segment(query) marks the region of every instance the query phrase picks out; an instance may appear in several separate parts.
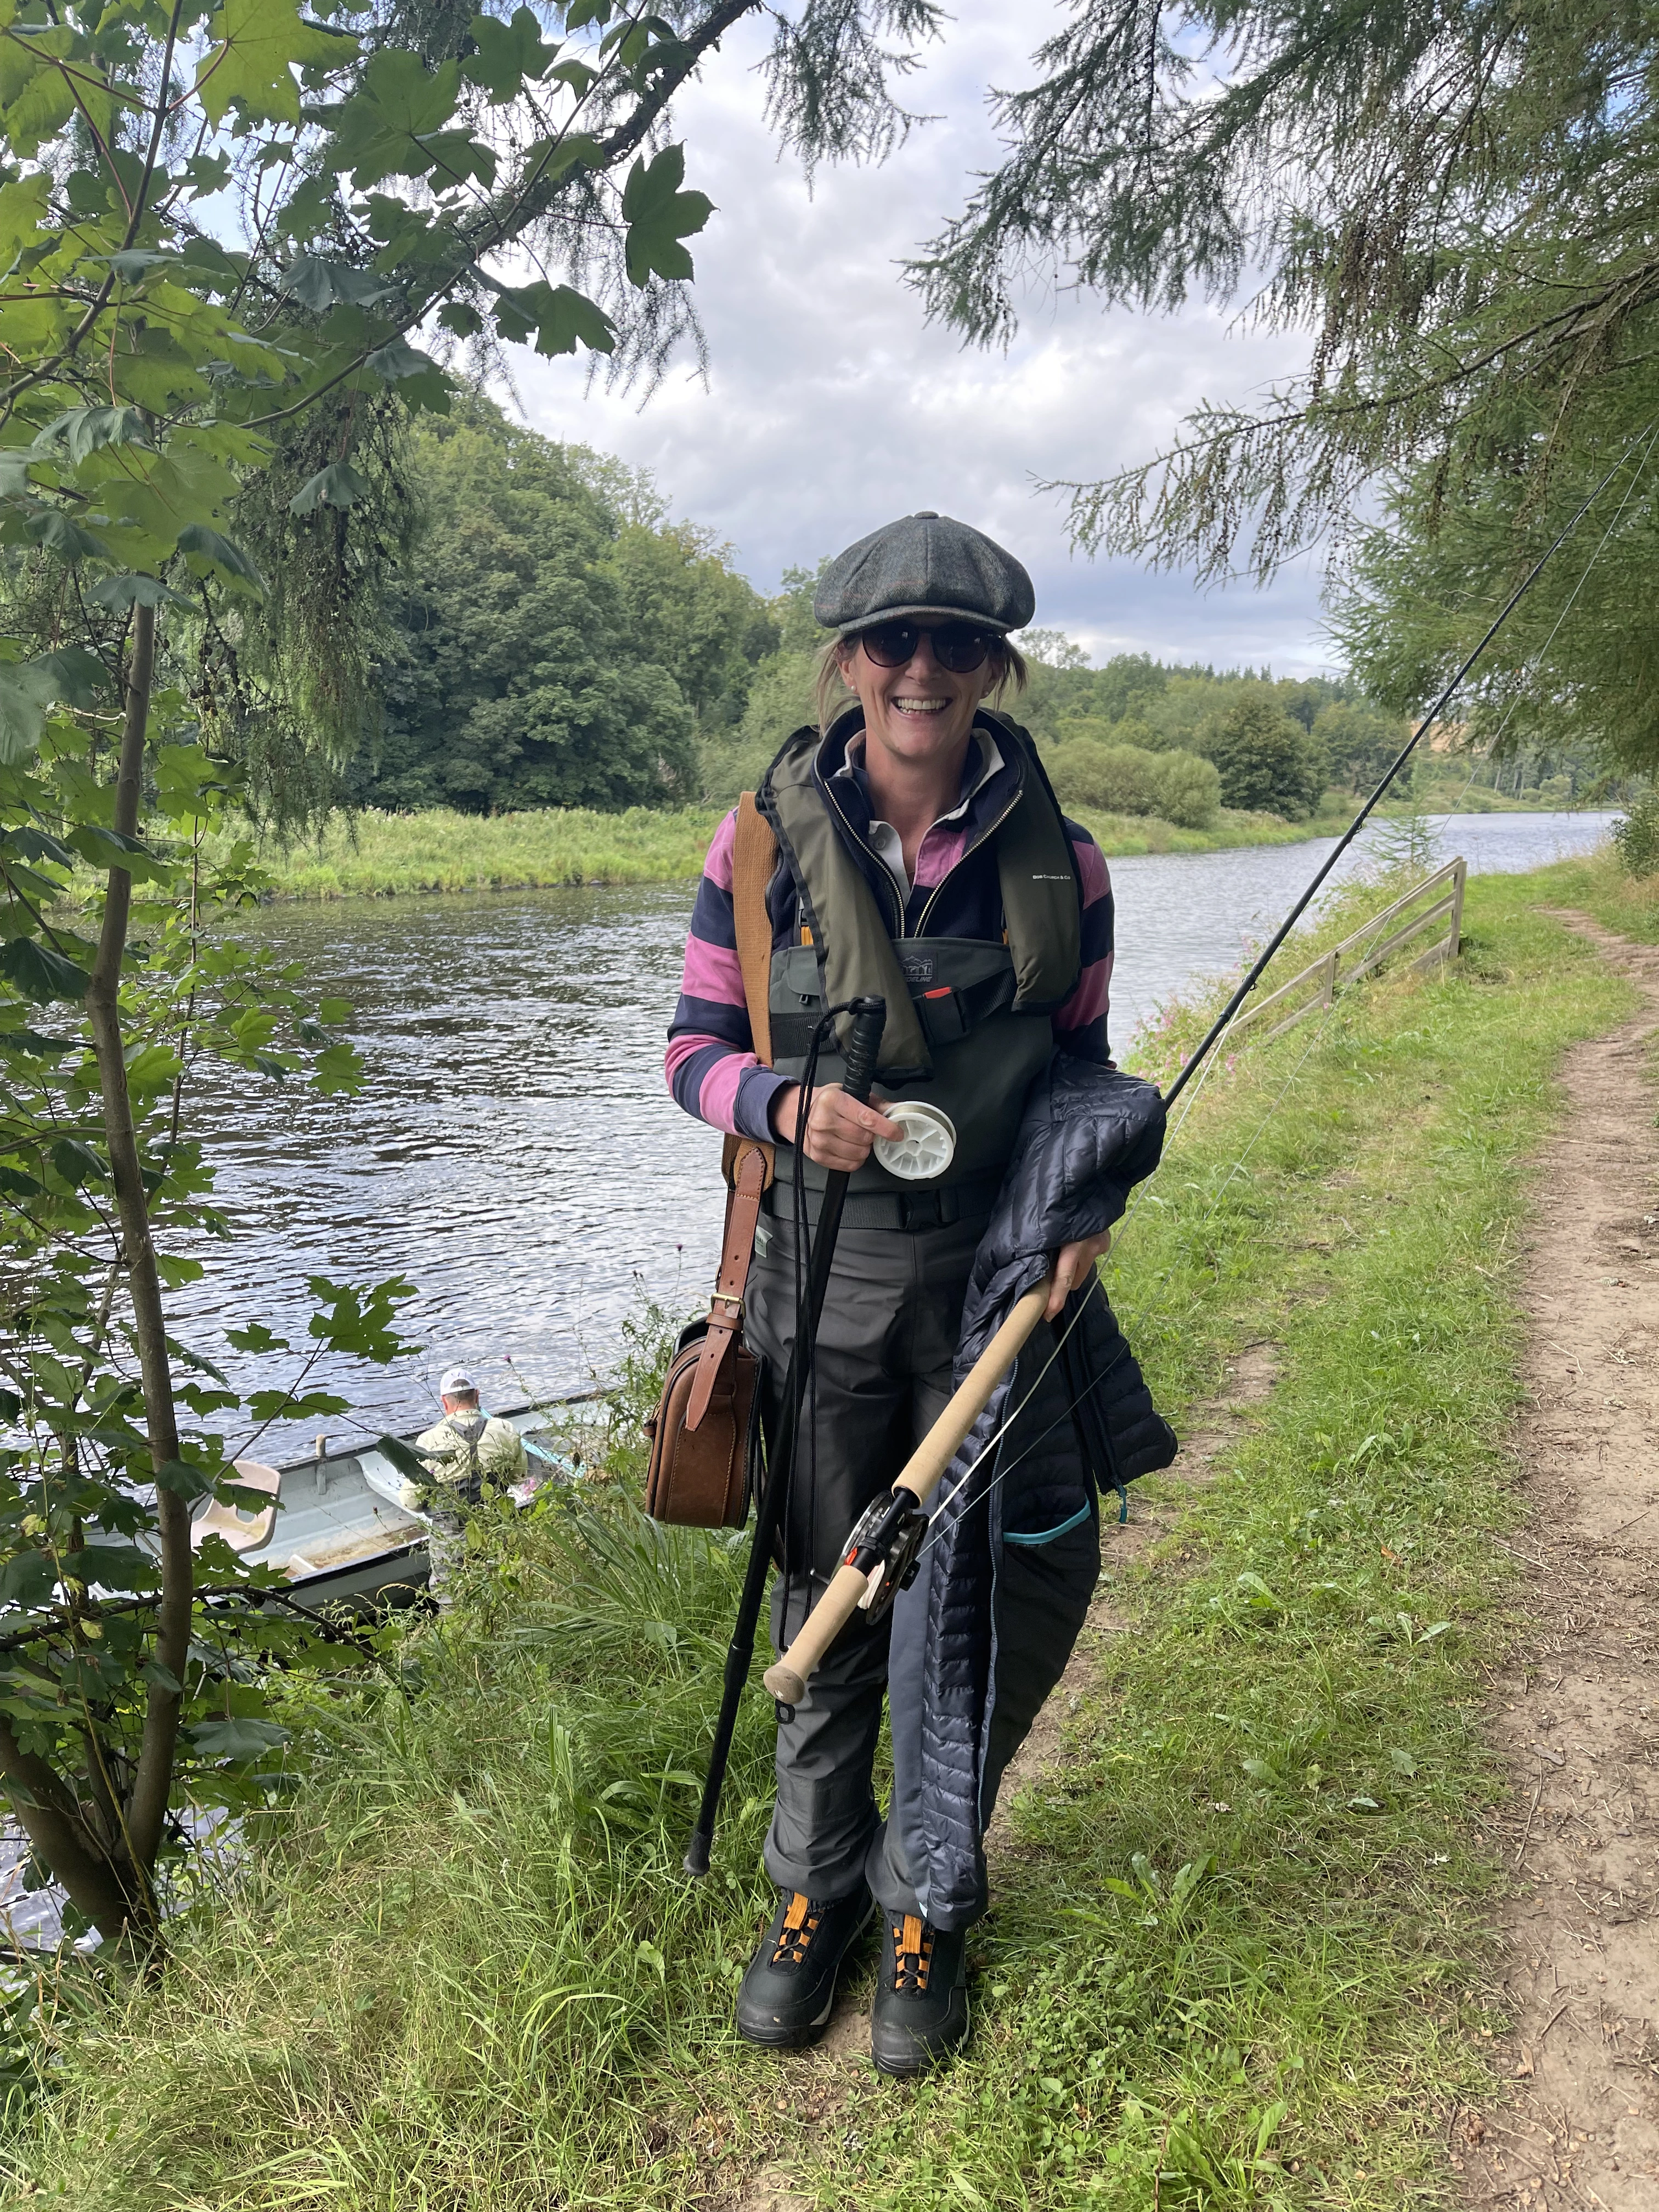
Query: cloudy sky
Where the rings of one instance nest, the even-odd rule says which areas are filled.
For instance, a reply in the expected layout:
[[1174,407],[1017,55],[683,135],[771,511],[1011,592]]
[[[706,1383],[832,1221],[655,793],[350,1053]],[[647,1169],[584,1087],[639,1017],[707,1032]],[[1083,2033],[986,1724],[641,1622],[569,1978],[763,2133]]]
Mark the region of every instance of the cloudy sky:
[[586,442],[652,470],[677,513],[720,531],[757,586],[772,590],[787,565],[811,566],[894,514],[928,507],[975,521],[1019,553],[1036,577],[1039,623],[1062,629],[1098,659],[1122,648],[1299,673],[1333,665],[1321,622],[1317,573],[1306,568],[1261,593],[1246,584],[1198,593],[1188,579],[1072,554],[1060,500],[1033,489],[1040,477],[1097,477],[1152,452],[1198,398],[1249,398],[1299,363],[1298,342],[1234,333],[1224,315],[1197,307],[1176,318],[1145,318],[1075,300],[1036,301],[1009,354],[964,351],[951,335],[927,325],[896,264],[962,204],[966,180],[995,158],[984,88],[1029,82],[1028,55],[1049,21],[1046,9],[961,0],[947,40],[907,88],[906,105],[934,117],[880,168],[822,170],[814,191],[763,125],[759,29],[741,26],[677,108],[677,131],[688,144],[688,183],[712,197],[717,211],[692,247],[711,362],[708,384],[677,368],[650,402],[586,389],[580,361],[548,362],[515,348],[514,374],[531,423],[550,435]]

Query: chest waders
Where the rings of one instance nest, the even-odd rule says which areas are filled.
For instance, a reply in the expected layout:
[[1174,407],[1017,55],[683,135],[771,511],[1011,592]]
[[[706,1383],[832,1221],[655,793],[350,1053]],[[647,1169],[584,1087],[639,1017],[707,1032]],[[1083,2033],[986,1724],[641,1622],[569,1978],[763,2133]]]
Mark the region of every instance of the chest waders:
[[[835,784],[817,773],[822,740],[814,730],[799,731],[782,749],[757,799],[777,835],[809,941],[774,951],[769,992],[774,1068],[798,1082],[824,1010],[865,995],[881,996],[888,1008],[876,1081],[884,1096],[913,1097],[943,1110],[957,1131],[956,1153],[943,1176],[922,1187],[891,1175],[872,1155],[849,1179],[851,1194],[900,1193],[913,1206],[919,1192],[982,1182],[990,1196],[1012,1150],[1024,1096],[1054,1051],[1052,1016],[1075,988],[1081,964],[1080,892],[1074,859],[1058,806],[1023,741],[999,720],[997,740],[1021,770],[1017,791],[957,864],[957,868],[994,837],[1004,928],[1001,943],[927,933],[950,878],[933,890],[909,936],[898,890],[883,869],[874,886],[849,849],[858,834],[842,811]],[[810,1189],[822,1188],[825,1171],[792,1150],[779,1151],[778,1181],[786,1184],[799,1172]],[[843,1079],[839,1042],[821,1052],[817,1079],[826,1085]]]
[[[866,1099],[875,1079],[890,1096],[900,1086],[950,1114],[959,1139],[950,1169],[929,1189],[1000,1181],[1017,1133],[1024,1094],[1054,1049],[1051,1016],[1075,988],[1081,962],[1080,893],[1075,863],[1057,805],[1021,740],[999,721],[996,734],[1023,770],[1017,792],[970,850],[994,837],[1005,929],[1002,943],[927,935],[927,908],[910,938],[895,885],[885,914],[844,840],[857,835],[813,771],[822,739],[811,729],[797,732],[781,752],[757,801],[775,833],[812,942],[774,952],[769,994],[774,1067],[798,1082],[806,1074],[814,1035],[829,1007],[840,1007],[834,1041],[820,1048],[815,1079]],[[780,1431],[769,1462],[738,1618],[726,1657],[722,1700],[698,1820],[684,1862],[689,1875],[705,1875],[732,1735],[797,1442],[808,1373],[845,1200],[851,1193],[898,1192],[911,1206],[916,1192],[871,1159],[854,1174],[828,1171],[781,1146],[776,1180],[789,1187],[799,1168],[807,1192],[821,1194],[811,1256],[805,1330],[791,1344]]]
[[459,1449],[446,1456],[445,1466],[459,1466],[462,1471],[456,1477],[441,1473],[430,1477],[430,1489],[441,1505],[453,1502],[471,1507],[482,1503],[483,1474],[480,1449],[489,1417],[481,1410],[475,1413],[447,1415],[442,1424],[454,1437]]

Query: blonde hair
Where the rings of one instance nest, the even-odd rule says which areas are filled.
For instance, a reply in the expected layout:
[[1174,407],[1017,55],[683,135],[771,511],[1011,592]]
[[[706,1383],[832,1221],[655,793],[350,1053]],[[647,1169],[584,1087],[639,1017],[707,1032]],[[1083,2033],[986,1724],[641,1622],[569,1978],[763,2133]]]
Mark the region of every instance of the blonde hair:
[[[833,637],[821,648],[817,659],[814,695],[821,734],[826,733],[837,712],[842,710],[843,698],[855,696],[842,674],[842,655],[856,648],[860,640],[856,633],[849,637]],[[1028,666],[1022,654],[1005,636],[994,641],[990,658],[1000,664],[999,673],[982,697],[985,702],[998,702],[1006,690],[1023,691],[1028,684]]]

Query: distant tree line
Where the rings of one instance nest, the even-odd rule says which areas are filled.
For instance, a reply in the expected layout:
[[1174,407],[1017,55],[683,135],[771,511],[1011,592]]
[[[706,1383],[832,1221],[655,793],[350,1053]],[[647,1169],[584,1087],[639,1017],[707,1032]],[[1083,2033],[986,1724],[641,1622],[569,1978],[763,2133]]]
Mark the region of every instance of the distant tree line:
[[[580,446],[560,444],[513,423],[489,400],[474,396],[408,431],[415,514],[385,605],[379,726],[345,771],[353,801],[402,811],[445,805],[468,812],[727,802],[757,781],[787,734],[813,716],[817,658],[824,637],[811,613],[816,570],[789,569],[777,594],[765,599],[734,568],[732,552],[706,529],[673,520],[650,475]],[[1065,803],[1204,827],[1221,807],[1308,819],[1330,789],[1343,794],[1369,790],[1402,744],[1408,725],[1340,678],[1295,678],[1118,653],[1097,669],[1059,631],[1038,629],[1022,639],[1032,680],[1012,709],[1035,736]],[[1595,784],[1590,759],[1559,750],[1474,769],[1475,786],[1565,803]],[[1437,763],[1419,775],[1418,790],[1436,788]]]

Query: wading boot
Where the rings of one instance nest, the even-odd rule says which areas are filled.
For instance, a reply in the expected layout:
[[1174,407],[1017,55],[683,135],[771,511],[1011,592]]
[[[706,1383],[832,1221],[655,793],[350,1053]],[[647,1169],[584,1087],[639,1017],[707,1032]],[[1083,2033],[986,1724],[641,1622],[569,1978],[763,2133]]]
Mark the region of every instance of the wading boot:
[[944,1931],[915,1915],[884,1914],[884,1956],[875,1992],[872,2037],[872,2058],[877,2071],[891,2076],[918,2074],[955,2051],[967,2039],[969,2021],[966,1980],[966,1930]]
[[867,1891],[861,1888],[850,1898],[827,1903],[811,1900],[799,1892],[781,1895],[777,1911],[744,1977],[738,2000],[737,2023],[739,2033],[750,2042],[779,2049],[804,2047],[816,2041],[829,2022],[839,1969],[845,1954],[874,1910]]

